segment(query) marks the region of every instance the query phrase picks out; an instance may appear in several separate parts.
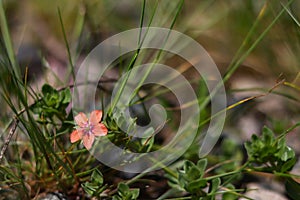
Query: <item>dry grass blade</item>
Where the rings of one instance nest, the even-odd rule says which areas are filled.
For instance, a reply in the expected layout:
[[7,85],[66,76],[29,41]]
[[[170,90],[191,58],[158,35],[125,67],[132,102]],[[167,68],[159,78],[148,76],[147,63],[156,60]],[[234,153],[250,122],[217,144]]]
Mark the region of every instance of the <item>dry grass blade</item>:
[[5,151],[6,151],[9,144],[16,130],[17,126],[19,122],[19,121],[16,117],[13,122],[13,124],[6,139],[4,144],[1,150],[0,155],[0,162],[1,164]]

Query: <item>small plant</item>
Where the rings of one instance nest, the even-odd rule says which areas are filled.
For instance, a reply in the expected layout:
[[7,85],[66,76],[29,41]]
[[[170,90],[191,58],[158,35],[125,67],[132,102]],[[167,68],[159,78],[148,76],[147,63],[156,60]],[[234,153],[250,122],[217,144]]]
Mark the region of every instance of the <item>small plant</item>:
[[112,197],[113,200],[134,200],[138,198],[139,194],[139,189],[130,189],[129,186],[123,183],[119,183],[118,186],[117,190],[117,194]]
[[[188,160],[184,162],[182,169],[178,169],[176,176],[167,175],[169,182],[168,182],[171,187],[177,191],[186,192],[191,199],[202,199],[200,200],[216,199],[216,195],[221,195],[225,199],[236,199],[244,194],[238,192],[243,190],[235,188],[233,184],[235,180],[239,180],[243,174],[256,171],[259,172],[271,173],[281,177],[285,177],[287,181],[287,185],[291,188],[287,188],[287,193],[293,193],[289,196],[296,196],[295,188],[300,189],[300,185],[291,179],[292,175],[289,175],[289,172],[296,163],[296,159],[294,151],[289,147],[287,145],[284,137],[286,133],[283,134],[276,138],[271,129],[264,127],[262,132],[262,136],[253,135],[250,141],[245,142],[245,147],[247,151],[247,161],[241,166],[236,166],[236,168],[231,171],[225,170],[227,171],[219,170],[214,170],[218,174],[210,174],[207,168],[208,163],[206,158],[199,160],[196,164]],[[222,168],[223,165],[212,166],[212,169]]]
[[102,173],[97,169],[95,169],[91,175],[90,179],[91,180],[81,184],[82,187],[87,194],[93,197],[99,197],[103,191],[108,187],[102,184],[104,183],[104,182]]
[[256,135],[252,135],[251,141],[245,142],[245,147],[247,151],[248,157],[249,167],[257,171],[286,173],[292,169],[296,162],[296,156],[294,150],[287,146],[286,142],[285,137],[280,137],[276,138],[272,130],[264,126],[261,138]]
[[202,159],[204,160],[199,160],[196,165],[193,163],[189,161],[185,161],[183,168],[183,170],[179,170],[178,173],[178,179],[179,185],[194,196],[198,196],[200,197],[205,195],[207,194],[201,190],[205,188],[206,188],[208,183],[207,182],[203,177],[207,163],[207,159]]
[[[177,183],[179,187],[180,188],[188,192],[192,195],[191,198],[194,199],[200,199],[198,198],[206,199],[210,199],[214,198],[219,187],[221,182],[220,178],[216,178],[211,180],[209,180],[204,177],[205,173],[205,170],[207,166],[207,159],[201,159],[195,164],[188,160],[184,162],[183,170],[178,170],[178,180],[176,180]],[[171,186],[175,184],[170,182]],[[208,191],[204,189],[208,187]]]
[[41,99],[37,101],[34,105],[31,106],[33,113],[38,114],[39,118],[38,122],[43,123],[49,123],[49,120],[53,120],[54,116],[63,121],[66,119],[66,109],[69,104],[71,100],[71,93],[68,87],[60,91],[57,90],[48,84],[44,84],[42,88],[42,94]]

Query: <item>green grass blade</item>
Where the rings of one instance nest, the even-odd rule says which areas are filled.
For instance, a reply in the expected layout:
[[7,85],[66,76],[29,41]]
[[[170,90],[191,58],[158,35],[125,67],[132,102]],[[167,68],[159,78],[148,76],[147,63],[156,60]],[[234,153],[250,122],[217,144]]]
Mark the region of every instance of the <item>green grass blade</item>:
[[3,6],[3,0],[0,0],[0,24],[2,35],[5,45],[6,50],[10,61],[13,69],[18,79],[19,77],[20,79],[21,75],[20,70],[15,58],[15,56],[12,43],[6,18],[5,13]]
[[[239,59],[231,66],[230,67],[228,73],[227,72],[222,81],[226,82],[236,70],[244,60],[248,57],[251,52],[255,49],[259,42],[263,41],[262,40],[267,34],[270,30],[276,23],[283,14],[285,11],[284,7],[276,16],[275,18],[259,36],[253,43],[246,51],[245,53],[241,55]],[[249,33],[245,41],[246,42],[248,41],[255,28],[257,25],[257,23],[254,23],[253,27],[251,28]],[[295,0],[291,0],[286,4],[286,8],[287,7]],[[262,12],[261,12],[262,14],[265,8],[262,8]],[[260,14],[259,17],[257,19],[258,22],[260,18]],[[243,43],[242,48],[244,45]]]
[[70,71],[73,77],[73,80],[75,80],[75,77],[74,66],[72,58],[69,44],[67,38],[65,30],[63,23],[61,12],[59,8],[57,9],[58,11],[58,13],[61,26],[64,40],[67,51],[68,58],[71,70],[70,68]]

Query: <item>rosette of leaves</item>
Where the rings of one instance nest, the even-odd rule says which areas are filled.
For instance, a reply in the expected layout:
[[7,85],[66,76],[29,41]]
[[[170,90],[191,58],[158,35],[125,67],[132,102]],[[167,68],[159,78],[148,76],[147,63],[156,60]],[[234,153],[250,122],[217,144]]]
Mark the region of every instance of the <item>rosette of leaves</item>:
[[139,189],[135,188],[135,189],[128,188],[130,187],[124,183],[119,183],[118,186],[117,194],[113,196],[112,200],[134,200],[138,198],[139,194]]
[[281,137],[276,138],[272,130],[266,127],[264,127],[262,132],[262,136],[260,137],[256,135],[252,135],[251,140],[245,143],[245,147],[247,151],[248,157],[249,162],[251,167],[255,168],[255,170],[266,172],[277,172],[284,173],[290,171],[295,164],[296,163],[296,159],[294,150],[287,146],[286,142],[285,137],[279,136]]
[[103,181],[104,182],[102,173],[97,169],[95,169],[92,174],[90,178],[90,181],[83,183],[81,185],[84,190],[89,196],[94,197],[100,197],[101,193],[108,187],[105,185],[103,185]]
[[47,84],[44,84],[42,88],[42,94],[41,99],[36,102],[32,107],[32,110],[34,113],[39,115],[39,122],[43,123],[47,122],[47,118],[51,119],[55,116],[59,119],[63,121],[66,117],[66,109],[69,104],[71,100],[71,93],[69,89],[70,88],[66,88],[60,91],[59,91],[55,89],[51,86]]
[[221,182],[220,178],[218,178],[208,179],[204,177],[206,166],[207,168],[207,159],[200,159],[196,164],[188,160],[187,159],[184,163],[183,168],[184,169],[178,170],[178,178],[172,177],[168,177],[169,179],[169,185],[173,188],[175,188],[180,191],[185,191],[191,194],[191,198],[193,199],[202,200],[214,199],[217,192],[221,183]]
[[205,192],[201,190],[207,187],[207,182],[204,178],[203,180],[204,171],[207,165],[207,161],[208,160],[204,159],[203,160],[199,160],[196,165],[192,162],[187,160],[184,164],[183,169],[184,170],[178,170],[178,179],[180,186],[186,190],[188,192],[197,196],[205,196]]

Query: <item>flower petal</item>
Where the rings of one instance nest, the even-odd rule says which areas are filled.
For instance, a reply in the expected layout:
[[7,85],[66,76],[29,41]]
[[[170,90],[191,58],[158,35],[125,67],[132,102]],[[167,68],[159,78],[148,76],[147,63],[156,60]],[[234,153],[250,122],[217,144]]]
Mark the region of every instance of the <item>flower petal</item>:
[[78,126],[79,125],[81,127],[83,127],[87,124],[88,120],[88,119],[84,113],[80,112],[79,114],[74,117],[76,118],[74,118]]
[[102,117],[102,111],[100,110],[95,110],[91,112],[90,117],[90,123],[94,125],[99,123]]
[[71,143],[77,142],[77,141],[82,139],[82,135],[83,135],[82,131],[75,130],[71,133],[70,138]]
[[83,144],[87,150],[91,149],[93,143],[95,138],[93,134],[87,134],[83,136]]
[[92,133],[96,136],[103,136],[107,135],[108,130],[104,124],[102,123],[97,123],[99,124],[95,125],[94,126],[91,131],[92,131]]

